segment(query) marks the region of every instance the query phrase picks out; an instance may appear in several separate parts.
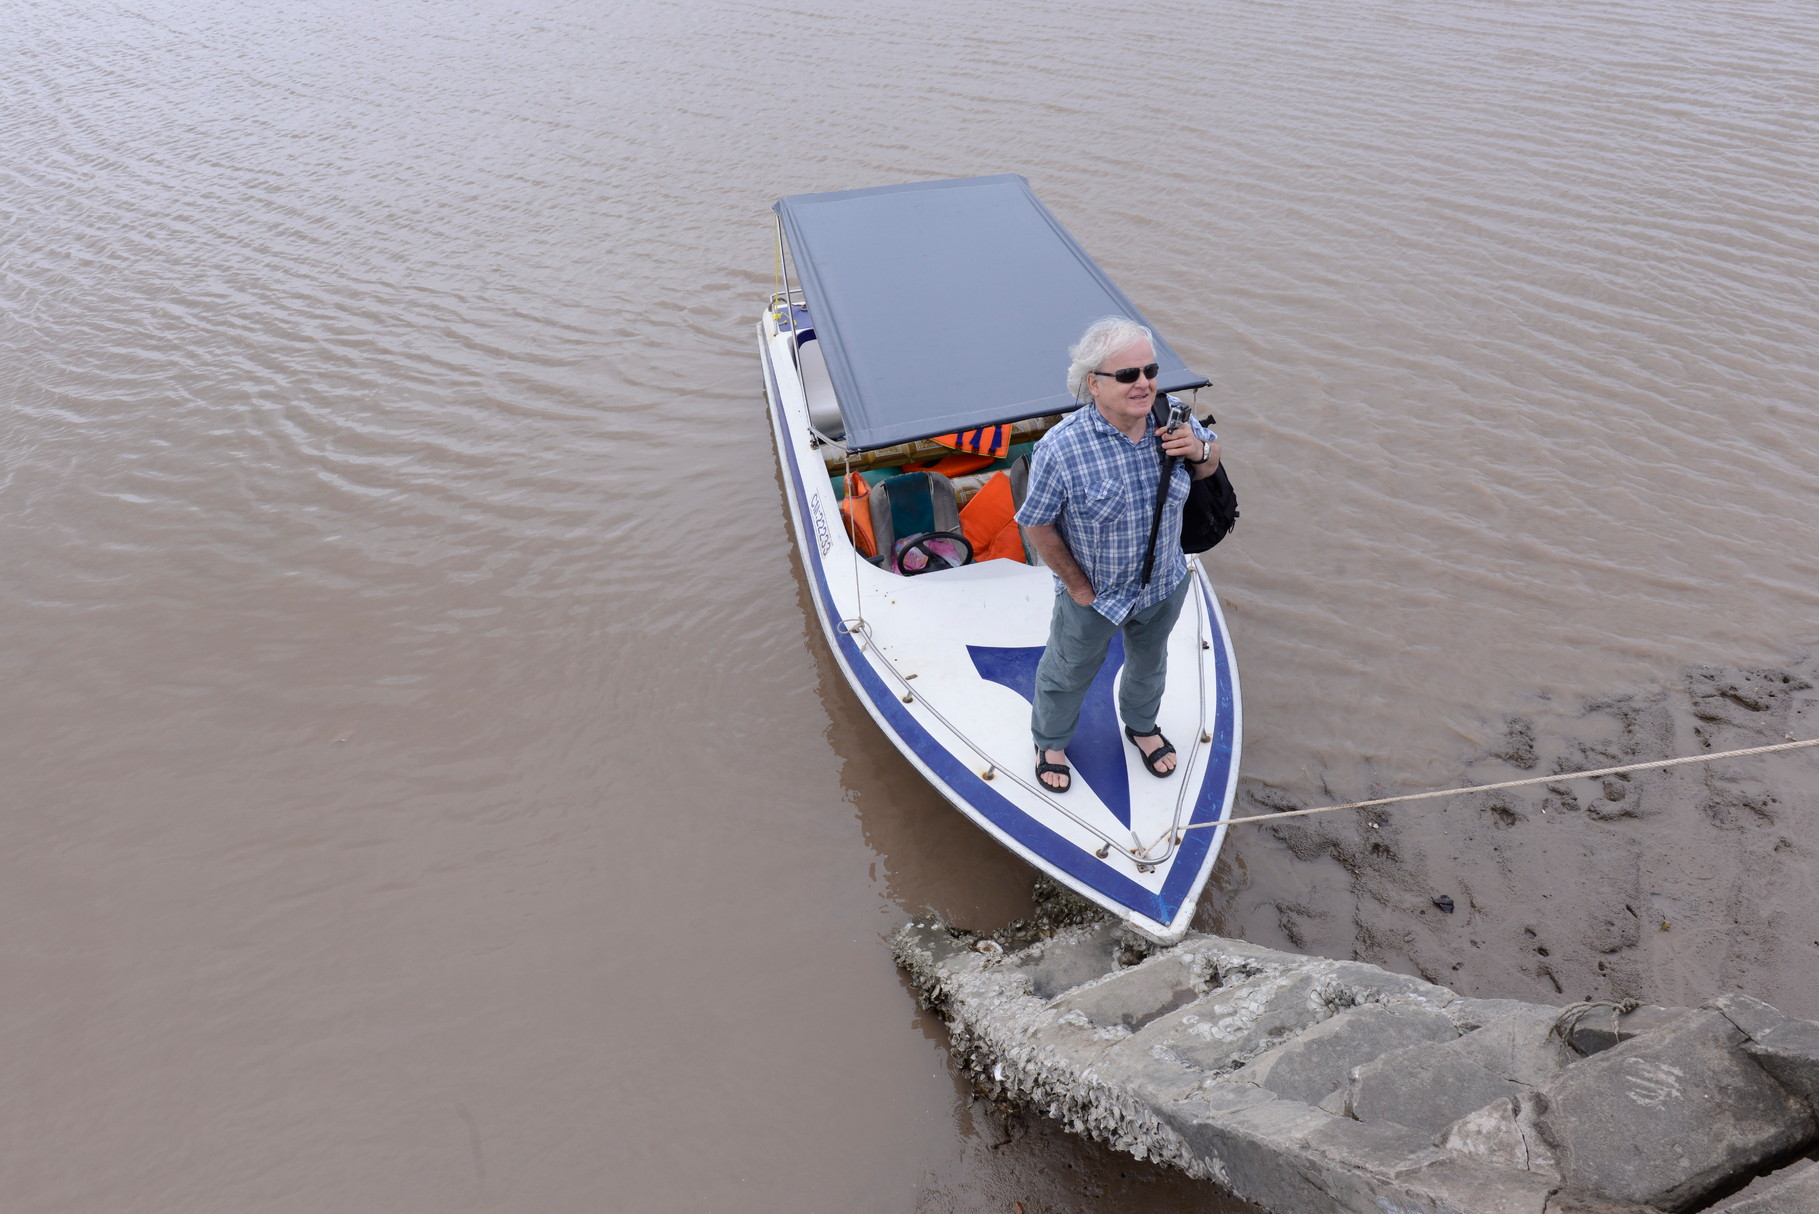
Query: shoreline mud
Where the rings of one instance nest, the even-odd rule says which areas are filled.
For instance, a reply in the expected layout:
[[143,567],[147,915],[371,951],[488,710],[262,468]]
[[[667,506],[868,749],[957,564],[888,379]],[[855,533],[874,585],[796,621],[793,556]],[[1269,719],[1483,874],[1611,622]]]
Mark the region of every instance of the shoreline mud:
[[[1552,1003],[1625,998],[1678,1007],[1728,990],[1746,990],[1797,1017],[1819,1017],[1819,847],[1809,827],[1819,813],[1819,752],[1799,751],[1455,797],[1232,829],[1195,921],[1196,929],[1301,953],[1369,962],[1471,995]],[[1773,668],[1693,667],[1668,686],[1565,706],[1544,699],[1505,719],[1502,740],[1462,766],[1455,787],[1819,737],[1819,656],[1809,652]],[[1254,782],[1241,785],[1239,813],[1266,813],[1418,790],[1377,786],[1362,763],[1355,772],[1323,772],[1320,796]]]

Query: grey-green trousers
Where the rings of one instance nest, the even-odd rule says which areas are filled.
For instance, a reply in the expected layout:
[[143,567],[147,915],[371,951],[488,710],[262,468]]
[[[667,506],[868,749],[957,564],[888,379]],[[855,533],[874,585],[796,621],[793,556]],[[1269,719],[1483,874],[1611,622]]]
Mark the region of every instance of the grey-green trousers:
[[1056,592],[1048,643],[1037,669],[1032,717],[1034,744],[1043,749],[1064,750],[1076,731],[1084,697],[1102,666],[1113,634],[1123,631],[1125,660],[1119,691],[1119,712],[1124,725],[1142,737],[1156,731],[1156,716],[1166,685],[1166,642],[1186,600],[1193,577],[1190,572],[1166,599],[1127,616],[1123,625],[1115,625],[1092,607],[1079,607],[1063,589]]

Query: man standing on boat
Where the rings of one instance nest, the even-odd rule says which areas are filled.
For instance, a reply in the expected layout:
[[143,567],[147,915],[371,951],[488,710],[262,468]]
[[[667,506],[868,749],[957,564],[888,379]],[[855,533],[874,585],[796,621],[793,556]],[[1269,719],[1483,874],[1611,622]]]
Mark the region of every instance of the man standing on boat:
[[[1050,792],[1065,792],[1072,786],[1065,751],[1076,730],[1084,697],[1104,662],[1113,635],[1123,632],[1125,657],[1118,707],[1128,740],[1140,751],[1146,768],[1157,777],[1172,775],[1178,756],[1155,722],[1166,681],[1166,644],[1189,590],[1187,565],[1179,540],[1188,484],[1213,474],[1219,463],[1219,445],[1194,418],[1172,431],[1151,424],[1158,370],[1151,331],[1124,317],[1106,317],[1090,326],[1070,351],[1069,391],[1094,407],[1076,409],[1037,443],[1030,464],[1027,496],[1015,516],[1058,582],[1048,643],[1038,666],[1032,716],[1038,779]],[[1143,577],[1164,456],[1177,459],[1155,538],[1155,558],[1147,583]]]

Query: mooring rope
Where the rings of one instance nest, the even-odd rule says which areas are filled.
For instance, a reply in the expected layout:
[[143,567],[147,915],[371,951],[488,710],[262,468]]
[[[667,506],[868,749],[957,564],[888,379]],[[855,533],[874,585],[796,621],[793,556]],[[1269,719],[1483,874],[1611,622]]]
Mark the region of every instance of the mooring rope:
[[1623,765],[1584,771],[1560,773],[1482,785],[1470,786],[1320,807],[1246,816],[1192,824],[1177,829],[1186,830],[1211,828],[1230,823],[1279,821],[1283,819],[1466,794],[1603,776],[1785,751],[1819,745],[1819,737],[1756,747]]
[[1643,1006],[1640,1000],[1630,997],[1611,1000],[1588,1000],[1564,1007],[1551,1026],[1550,1032],[1579,1053],[1585,1054],[1572,1040],[1572,1035],[1586,1015],[1599,1010],[1607,1010],[1611,1013],[1612,1033],[1614,1038],[1619,1036],[1621,1018]]

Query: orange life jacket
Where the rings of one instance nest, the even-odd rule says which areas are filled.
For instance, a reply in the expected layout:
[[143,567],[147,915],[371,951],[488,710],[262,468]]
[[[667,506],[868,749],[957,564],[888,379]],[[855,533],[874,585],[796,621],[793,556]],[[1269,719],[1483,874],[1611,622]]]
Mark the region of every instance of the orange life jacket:
[[987,454],[971,454],[962,452],[945,457],[933,463],[921,464],[907,464],[903,466],[905,471],[934,471],[951,479],[977,471],[996,461],[994,456]]
[[845,481],[845,495],[840,504],[840,511],[849,537],[862,557],[871,558],[877,556],[876,545],[867,498],[871,487],[860,472],[849,472]]
[[1001,471],[992,476],[960,511],[962,532],[973,547],[976,562],[994,559],[1007,559],[1027,563],[1021,532],[1014,516],[1015,508],[1009,477]]
[[931,441],[950,447],[958,451],[990,455],[994,458],[1005,458],[1011,445],[1012,427],[1008,425],[997,425],[934,437]]

